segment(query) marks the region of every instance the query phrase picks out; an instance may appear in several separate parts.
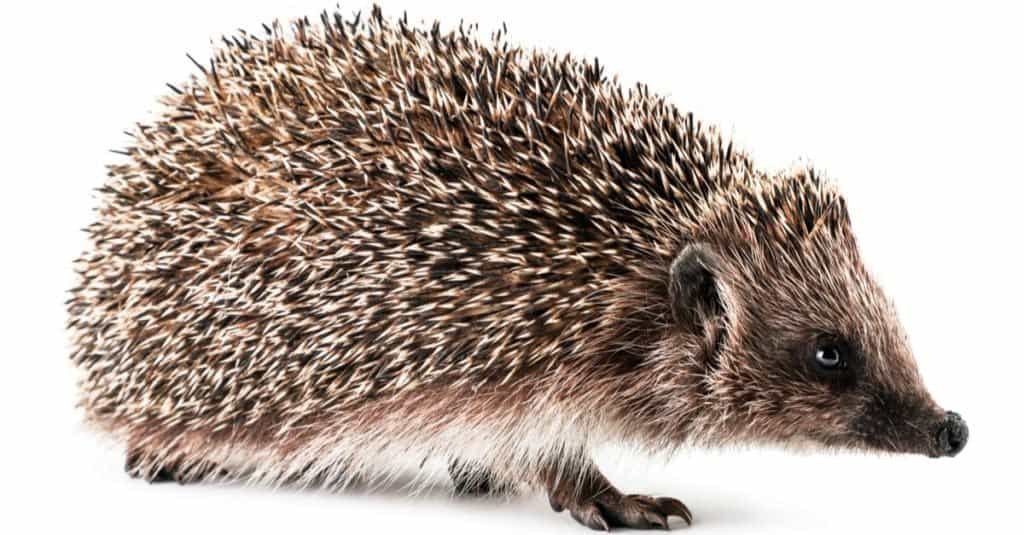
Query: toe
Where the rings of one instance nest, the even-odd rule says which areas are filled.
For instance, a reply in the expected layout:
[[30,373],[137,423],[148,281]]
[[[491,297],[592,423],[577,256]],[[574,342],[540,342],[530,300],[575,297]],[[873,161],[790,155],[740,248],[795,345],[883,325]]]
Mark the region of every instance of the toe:
[[601,510],[594,503],[585,503],[570,511],[572,517],[578,522],[594,530],[606,531],[610,531],[610,525],[603,515]]
[[656,510],[657,505],[654,500],[644,496],[631,495],[618,497],[596,501],[605,516],[613,526],[619,526],[637,529],[650,529],[656,527],[662,527],[667,524],[660,512]]
[[668,528],[668,524],[666,516],[657,510],[648,510],[643,513],[646,519],[649,527],[653,528],[666,529]]

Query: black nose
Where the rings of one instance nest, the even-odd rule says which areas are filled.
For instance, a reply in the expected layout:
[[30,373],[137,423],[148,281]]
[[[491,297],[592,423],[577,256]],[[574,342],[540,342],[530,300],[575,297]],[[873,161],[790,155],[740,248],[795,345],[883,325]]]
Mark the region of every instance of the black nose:
[[966,445],[968,438],[968,427],[965,421],[959,414],[950,411],[946,413],[945,419],[940,426],[937,435],[937,448],[940,456],[947,456],[951,457],[957,455]]

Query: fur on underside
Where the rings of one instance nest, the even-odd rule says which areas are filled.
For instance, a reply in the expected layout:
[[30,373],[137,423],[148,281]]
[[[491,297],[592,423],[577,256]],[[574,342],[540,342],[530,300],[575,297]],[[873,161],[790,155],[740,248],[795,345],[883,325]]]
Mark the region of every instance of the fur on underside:
[[[159,429],[97,421],[91,422],[121,442],[129,452],[141,452],[132,471],[143,479],[168,468],[181,481],[234,481],[259,486],[291,486],[339,490],[351,487],[385,488],[401,485],[405,491],[415,493],[440,484],[454,459],[466,469],[463,476],[469,479],[486,476],[510,489],[535,490],[543,486],[538,474],[554,472],[577,478],[584,472],[577,468],[588,464],[595,445],[624,440],[625,434],[610,422],[589,417],[573,408],[537,399],[512,411],[495,411],[493,399],[433,395],[428,399],[387,400],[313,428],[280,429],[271,436],[242,436],[229,432],[211,435],[207,430]],[[439,411],[424,410],[425,406],[446,408]],[[447,410],[456,405],[459,411]]]

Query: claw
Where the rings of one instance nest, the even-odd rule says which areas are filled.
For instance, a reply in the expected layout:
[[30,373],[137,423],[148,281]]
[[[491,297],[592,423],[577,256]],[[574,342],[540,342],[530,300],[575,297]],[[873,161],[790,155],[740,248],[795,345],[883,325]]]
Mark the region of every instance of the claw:
[[684,520],[688,525],[692,525],[692,514],[686,505],[678,500],[671,498],[657,498],[656,501],[659,509],[666,515],[678,516]]

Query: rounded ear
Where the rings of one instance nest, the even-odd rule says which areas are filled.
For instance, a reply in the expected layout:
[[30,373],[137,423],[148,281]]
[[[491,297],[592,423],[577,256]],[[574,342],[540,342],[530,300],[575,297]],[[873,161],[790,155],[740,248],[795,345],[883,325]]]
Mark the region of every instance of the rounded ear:
[[717,320],[723,313],[724,308],[716,286],[716,273],[720,264],[718,257],[706,243],[693,243],[685,246],[672,263],[670,269],[669,295],[673,317],[679,325],[705,331],[708,323]]

